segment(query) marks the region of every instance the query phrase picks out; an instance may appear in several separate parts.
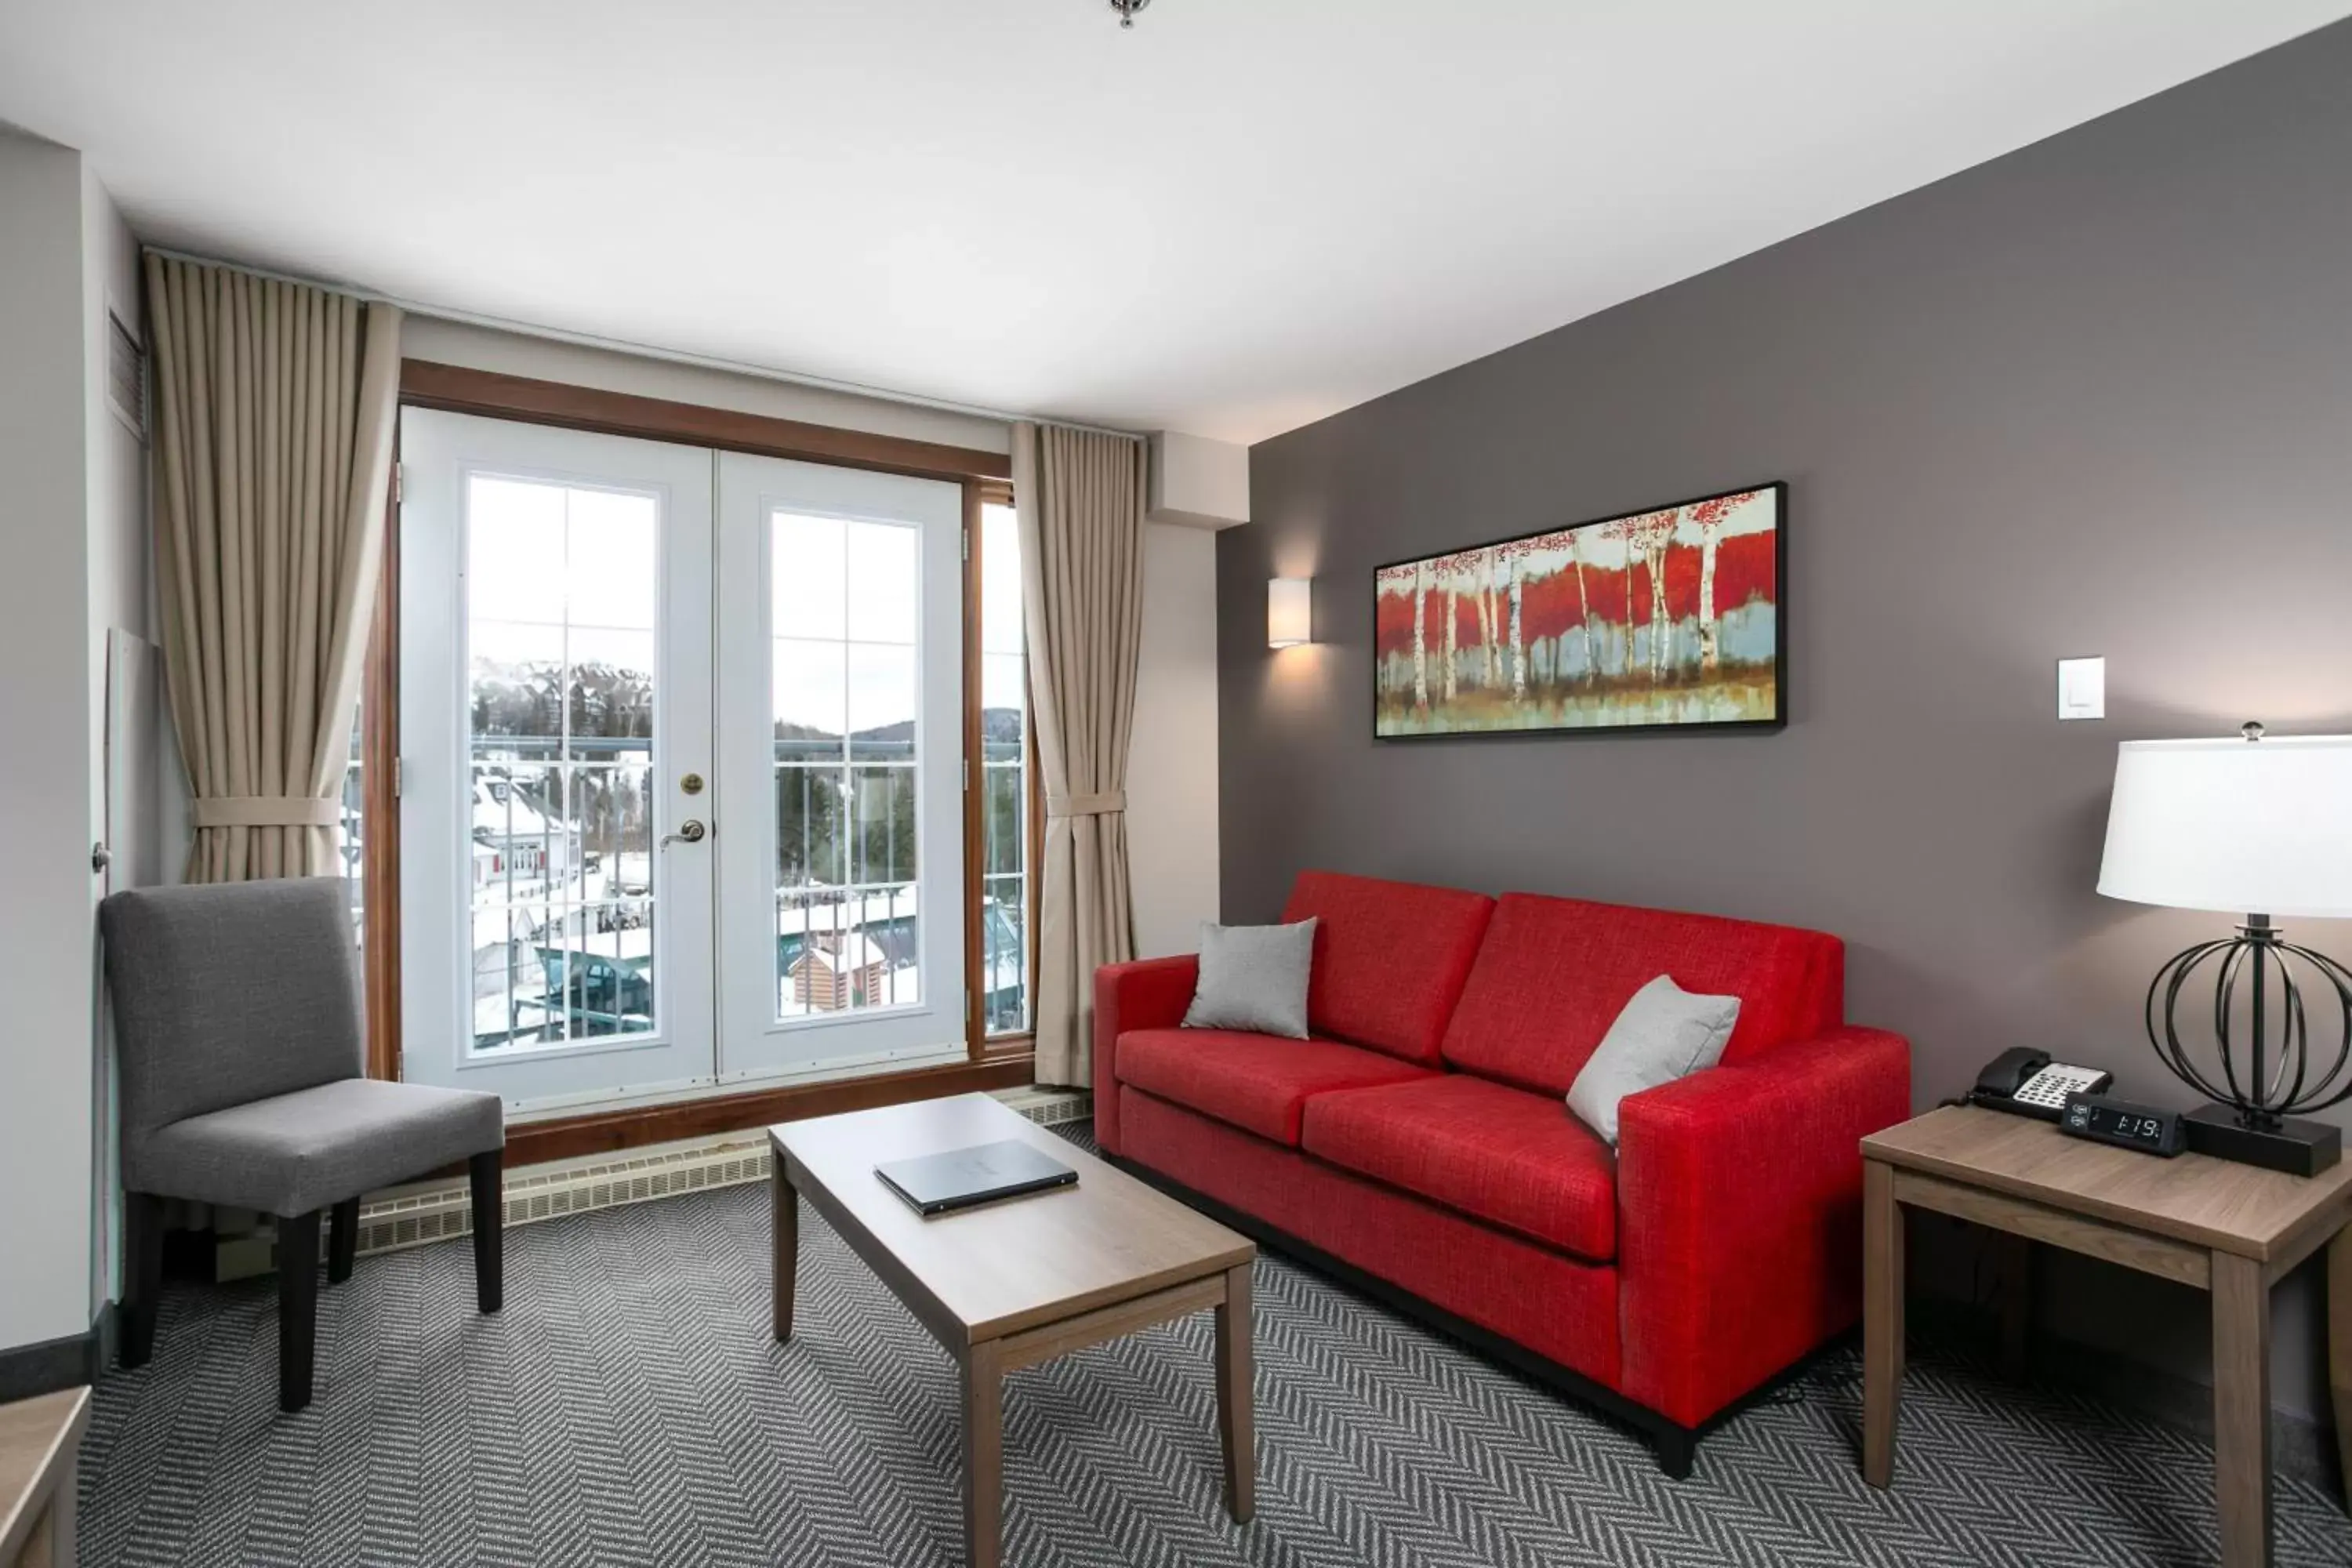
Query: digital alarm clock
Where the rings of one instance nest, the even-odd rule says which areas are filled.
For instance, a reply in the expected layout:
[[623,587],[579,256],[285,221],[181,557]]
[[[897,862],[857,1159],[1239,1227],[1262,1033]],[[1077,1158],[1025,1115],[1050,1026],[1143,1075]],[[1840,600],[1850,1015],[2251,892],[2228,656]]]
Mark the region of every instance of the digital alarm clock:
[[2181,1153],[2185,1146],[2182,1118],[2176,1112],[2138,1105],[2102,1094],[2077,1093],[2067,1096],[2058,1125],[2062,1133],[2168,1157]]

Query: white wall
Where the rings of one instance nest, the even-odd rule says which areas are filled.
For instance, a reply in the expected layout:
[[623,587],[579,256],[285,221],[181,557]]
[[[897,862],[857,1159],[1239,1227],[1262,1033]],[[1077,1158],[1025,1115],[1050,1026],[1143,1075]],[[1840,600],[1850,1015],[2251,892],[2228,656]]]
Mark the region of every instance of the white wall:
[[11,828],[0,917],[0,994],[8,997],[7,1027],[0,1042],[0,1350],[82,1334],[90,1325],[94,929],[91,904],[90,561],[86,511],[83,172],[78,153],[1,132],[0,138],[0,820]]
[[1215,531],[1249,522],[1249,447],[1240,444],[1222,442],[1173,431],[1160,431],[1150,436],[1147,515],[1153,521],[1183,523]]
[[990,451],[1010,451],[1010,427],[1003,422],[544,339],[411,314],[403,325],[403,356],[548,381]]
[[1148,957],[1197,951],[1197,924],[1220,918],[1217,670],[1215,639],[1215,533],[1196,527],[1153,523],[1146,528],[1143,617],[1135,728],[1129,753],[1128,822],[1138,955]]
[[[1138,945],[1146,955],[1194,951],[1198,921],[1219,915],[1213,534],[1194,528],[1152,524],[1146,528],[1144,619],[1138,685],[1138,719],[1130,753],[1129,824]],[[992,451],[1010,451],[1010,427],[1004,423],[412,315],[403,328],[405,357]]]

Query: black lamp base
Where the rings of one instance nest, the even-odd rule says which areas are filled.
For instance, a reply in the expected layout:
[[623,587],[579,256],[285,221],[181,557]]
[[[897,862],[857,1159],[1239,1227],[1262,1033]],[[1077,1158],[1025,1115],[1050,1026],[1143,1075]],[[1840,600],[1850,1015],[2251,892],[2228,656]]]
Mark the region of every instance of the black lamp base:
[[2217,1158],[2307,1177],[2316,1175],[2339,1163],[2342,1153],[2342,1131],[2336,1126],[2305,1119],[2282,1118],[2273,1127],[2247,1127],[2235,1107],[2210,1102],[2185,1114],[2182,1122],[2188,1150]]

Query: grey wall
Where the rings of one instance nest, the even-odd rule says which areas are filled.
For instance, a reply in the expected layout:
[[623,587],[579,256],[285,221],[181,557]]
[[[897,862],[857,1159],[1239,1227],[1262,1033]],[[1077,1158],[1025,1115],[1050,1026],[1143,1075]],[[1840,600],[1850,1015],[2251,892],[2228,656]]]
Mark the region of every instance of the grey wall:
[[[1228,920],[1269,919],[1302,866],[1717,911],[1830,929],[1849,941],[1849,1016],[1910,1036],[1920,1105],[1965,1089],[1982,1060],[2014,1043],[2112,1068],[2135,1096],[2186,1103],[2139,1037],[2141,992],[2162,958],[2225,922],[2103,900],[2092,891],[2116,741],[2226,732],[2253,715],[2285,731],[2352,728],[2352,40],[2345,24],[1763,252],[1255,447],[1251,526],[1221,536],[1219,560],[1223,902]],[[1371,568],[1377,563],[1777,477],[1790,481],[1790,727],[1777,735],[1375,743],[1371,738]],[[2194,1378],[2207,1374],[2202,1300],[2157,1282],[2059,1265],[2045,1275],[2045,1320]],[[2300,1413],[2324,1409],[2313,1290],[2305,1279],[2282,1291],[2279,1403]],[[1264,647],[1265,579],[1312,574],[1319,645],[1276,654]],[[2057,723],[2053,661],[2083,653],[2109,658],[2108,721]],[[2352,929],[2305,922],[2294,933],[2352,962]]]

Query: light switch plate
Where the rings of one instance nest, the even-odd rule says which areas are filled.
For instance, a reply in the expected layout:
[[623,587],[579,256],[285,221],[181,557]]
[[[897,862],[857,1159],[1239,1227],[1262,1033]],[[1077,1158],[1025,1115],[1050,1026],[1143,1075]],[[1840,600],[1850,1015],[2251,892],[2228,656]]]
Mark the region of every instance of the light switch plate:
[[2103,657],[2065,658],[2057,661],[2057,718],[2062,721],[2105,719],[2105,660]]

